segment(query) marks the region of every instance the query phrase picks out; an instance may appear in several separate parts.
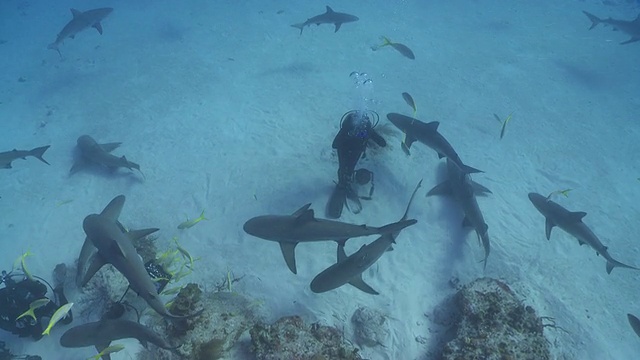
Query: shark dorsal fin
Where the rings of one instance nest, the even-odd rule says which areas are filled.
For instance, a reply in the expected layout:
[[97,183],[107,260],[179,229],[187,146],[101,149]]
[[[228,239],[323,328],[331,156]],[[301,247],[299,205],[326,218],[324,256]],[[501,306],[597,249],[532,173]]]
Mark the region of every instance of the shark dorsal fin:
[[122,144],[119,142],[113,142],[115,143],[111,143],[99,144],[100,148],[106,152],[110,153],[111,152],[115,149],[119,147]]
[[334,13],[334,12],[330,6],[326,6],[326,12],[327,14]]
[[434,122],[427,123],[426,126],[427,126],[429,130],[436,131],[437,131],[439,126],[439,122],[437,121],[432,121]]
[[311,204],[312,203],[309,203],[302,206],[302,207],[295,211],[292,215],[294,217],[298,217],[304,213],[304,212],[308,210]]
[[126,254],[124,250],[120,244],[117,241],[113,240],[110,247],[111,249],[110,248],[111,253],[120,255],[121,256],[125,258],[126,258]]
[[72,8],[70,10],[74,19],[82,15],[82,12],[76,9]]
[[314,221],[316,221],[313,209],[307,209],[306,211],[296,217],[296,222],[295,220],[296,225],[302,225],[309,222]]
[[103,210],[100,215],[112,221],[117,221],[125,202],[125,195],[119,195],[114,198]]
[[582,221],[582,219],[588,214],[585,212],[571,212],[570,215],[570,219],[573,221],[577,222]]

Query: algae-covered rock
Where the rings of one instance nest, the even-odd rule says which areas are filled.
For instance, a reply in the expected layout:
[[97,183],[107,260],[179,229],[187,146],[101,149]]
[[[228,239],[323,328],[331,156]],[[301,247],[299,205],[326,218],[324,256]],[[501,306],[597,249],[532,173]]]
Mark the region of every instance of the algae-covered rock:
[[354,325],[356,343],[361,346],[365,346],[372,347],[385,344],[390,332],[387,316],[378,310],[366,307],[359,307],[354,313],[351,320]]
[[[232,292],[215,292],[211,293],[203,292],[194,284],[189,284],[179,293],[170,309],[176,306],[176,311],[186,311],[186,314],[193,314],[203,308],[202,314],[184,320],[176,321],[168,321],[156,315],[147,321],[147,325],[163,337],[168,338],[173,345],[181,345],[174,353],[164,350],[151,347],[138,354],[138,360],[168,360],[181,359],[208,360],[225,359],[230,349],[234,347],[239,337],[262,318],[258,314],[258,302],[247,298],[240,294]],[[199,301],[193,302],[199,297]]]
[[458,310],[459,317],[455,325],[455,337],[444,345],[442,356],[443,360],[500,359],[544,360],[551,358],[547,340],[544,336],[542,319],[537,316],[533,308],[522,303],[504,282],[489,278],[480,278],[465,286],[456,294],[453,300]]
[[309,326],[298,316],[290,316],[279,319],[276,323],[269,325],[260,323],[255,325],[250,331],[253,352],[258,360],[276,360],[287,359],[310,360],[351,360],[362,359],[358,353],[358,349],[346,342],[342,333],[339,329],[314,323]]

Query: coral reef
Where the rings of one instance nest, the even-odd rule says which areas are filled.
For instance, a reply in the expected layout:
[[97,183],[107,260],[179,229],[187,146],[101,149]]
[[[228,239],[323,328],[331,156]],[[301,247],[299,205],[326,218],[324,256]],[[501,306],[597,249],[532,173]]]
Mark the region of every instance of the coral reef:
[[250,331],[253,352],[258,360],[277,360],[286,359],[309,360],[351,360],[362,359],[358,353],[358,349],[346,343],[342,332],[334,327],[325,326],[315,323],[309,326],[298,316],[280,318],[276,323],[269,325],[258,323]]
[[543,334],[544,327],[543,318],[538,317],[532,307],[524,305],[504,282],[489,278],[480,278],[465,286],[454,296],[453,301],[458,310],[458,318],[454,326],[455,332],[455,337],[444,345],[441,358],[445,360],[485,359],[490,360],[525,359],[538,360],[551,359],[548,343]]
[[375,309],[364,307],[359,307],[354,313],[351,319],[354,327],[356,343],[361,346],[366,346],[371,347],[385,344],[390,332],[386,315]]
[[180,321],[168,321],[158,316],[150,317],[146,324],[153,330],[176,345],[182,345],[174,353],[154,347],[144,350],[138,354],[138,360],[167,360],[180,359],[211,360],[222,359],[236,343],[241,335],[247,331],[253,324],[262,318],[258,313],[257,302],[233,292],[203,292],[194,284],[189,284],[182,289],[170,307],[170,312],[192,314],[203,308],[202,314]]

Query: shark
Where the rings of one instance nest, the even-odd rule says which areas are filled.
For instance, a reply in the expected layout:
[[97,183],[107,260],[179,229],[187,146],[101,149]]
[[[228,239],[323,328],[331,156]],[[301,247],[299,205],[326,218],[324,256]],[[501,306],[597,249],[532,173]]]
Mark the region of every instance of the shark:
[[402,147],[406,154],[409,155],[411,146],[416,140],[431,148],[437,152],[439,158],[445,157],[452,160],[461,169],[466,173],[478,173],[482,171],[466,165],[462,161],[457,153],[449,142],[438,132],[439,122],[435,121],[429,123],[425,123],[417,119],[397,113],[390,113],[386,116],[393,124],[405,134],[405,138],[402,144]]
[[119,142],[100,144],[95,141],[90,135],[82,135],[77,140],[77,145],[80,155],[70,170],[71,175],[75,173],[90,164],[98,164],[110,169],[125,168],[131,170],[136,169],[144,176],[140,169],[139,164],[130,161],[124,156],[118,157],[110,153],[122,144]]
[[[133,338],[137,339],[142,345],[146,347],[147,343],[151,343],[163,349],[170,350],[174,350],[178,347],[174,347],[169,344],[157,334],[148,328],[136,322],[122,319],[103,319],[98,321],[82,324],[69,329],[60,338],[60,345],[67,348],[76,348],[94,346],[99,353],[109,346],[111,342],[122,339]],[[110,360],[110,355],[102,355],[103,360]]]
[[600,18],[586,11],[582,11],[589,19],[592,23],[589,29],[590,30],[596,27],[599,23],[612,26],[615,30],[619,30],[631,36],[631,38],[627,40],[620,43],[622,45],[640,41],[640,14],[635,19],[631,21],[621,20],[614,19],[610,17],[606,19]]
[[48,45],[48,49],[52,49],[57,51],[60,55],[59,46],[66,38],[74,39],[76,34],[93,26],[102,36],[103,31],[101,21],[109,15],[113,10],[113,8],[101,8],[85,11],[83,12],[72,8],[70,10],[72,14],[72,18],[63,28],[58,34],[55,41]]
[[488,233],[488,226],[485,221],[483,215],[476,198],[477,195],[483,195],[492,193],[489,189],[473,181],[470,175],[461,170],[457,164],[449,158],[447,161],[448,179],[431,189],[426,196],[439,195],[443,195],[452,196],[459,204],[462,208],[465,215],[462,224],[463,227],[472,227],[475,231],[485,251],[484,264],[485,269],[490,251],[490,241]]
[[[363,245],[360,249],[351,255],[347,256],[345,250],[345,241],[338,242],[337,251],[337,262],[321,272],[313,279],[310,285],[311,290],[315,293],[323,293],[337,288],[347,283],[366,293],[374,295],[380,294],[362,280],[362,273],[373,265],[385,252],[393,250],[392,246],[401,231],[399,231],[389,232],[382,235],[371,243]],[[400,221],[404,221],[407,219],[409,210],[416,193],[421,186],[422,179],[413,191],[407,206],[405,212]]]
[[355,22],[360,19],[356,16],[344,13],[336,12],[330,7],[326,5],[326,12],[322,14],[314,16],[306,20],[305,22],[291,25],[293,27],[300,29],[300,35],[302,34],[304,27],[314,24],[318,25],[323,24],[334,24],[336,33],[340,28],[343,23]]
[[619,267],[640,270],[638,268],[624,264],[612,258],[608,252],[608,248],[602,244],[599,239],[587,225],[583,223],[582,219],[587,215],[586,212],[572,212],[546,197],[534,192],[528,194],[529,199],[540,213],[545,216],[545,235],[549,241],[553,227],[557,226],[577,239],[580,245],[588,244],[598,255],[602,255],[607,261],[606,268],[607,273],[610,274],[614,267]]
[[131,230],[125,233],[118,223],[118,219],[125,202],[125,195],[118,195],[110,202],[100,214],[90,214],[83,220],[83,228],[87,238],[97,250],[90,258],[91,260],[82,283],[86,283],[101,267],[108,263],[112,265],[128,280],[130,288],[146,301],[148,305],[158,313],[166,318],[173,319],[182,319],[192,317],[199,314],[183,316],[177,316],[169,313],[160,298],[155,285],[148,273],[141,258],[133,246],[132,239],[142,238],[159,230],[155,228],[136,230]]
[[14,149],[10,151],[0,152],[0,169],[12,169],[12,162],[17,159],[25,159],[30,156],[36,158],[48,165],[50,165],[43,157],[43,155],[50,146],[51,145],[46,146],[39,147],[29,150],[20,150]]
[[313,210],[309,208],[311,203],[305,205],[290,215],[265,215],[252,218],[244,224],[243,229],[247,234],[267,240],[278,242],[287,265],[293,274],[297,274],[295,255],[295,248],[299,242],[329,241],[331,240],[341,242],[351,238],[397,232],[416,223],[416,219],[405,220],[379,227],[373,227],[365,225],[358,225],[337,221],[316,218]]

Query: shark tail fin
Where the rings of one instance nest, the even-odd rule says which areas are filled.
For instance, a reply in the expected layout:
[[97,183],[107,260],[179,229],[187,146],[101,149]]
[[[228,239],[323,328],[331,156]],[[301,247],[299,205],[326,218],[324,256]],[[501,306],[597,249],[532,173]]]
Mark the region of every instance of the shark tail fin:
[[300,29],[300,36],[302,33],[305,25],[304,23],[300,23],[298,24],[292,24],[291,26],[295,28]]
[[50,165],[43,157],[43,155],[48,148],[51,146],[49,145],[41,147],[40,147],[30,150],[30,155],[49,165]]
[[598,24],[602,22],[602,19],[601,19],[594,15],[588,12],[584,11],[582,12],[591,20],[592,24],[589,29],[590,30],[597,26]]
[[607,261],[606,268],[607,273],[610,274],[613,269],[613,268],[618,267],[627,268],[636,270],[640,270],[640,269],[632,266],[627,265],[615,260],[612,259]]
[[462,164],[461,169],[464,173],[468,174],[475,173],[482,173],[485,171],[480,170],[464,164]]

